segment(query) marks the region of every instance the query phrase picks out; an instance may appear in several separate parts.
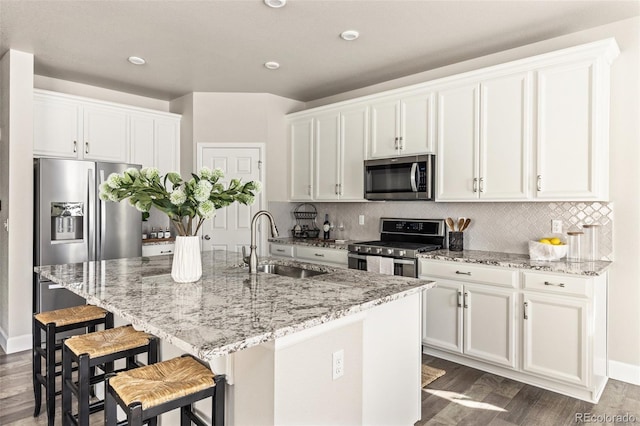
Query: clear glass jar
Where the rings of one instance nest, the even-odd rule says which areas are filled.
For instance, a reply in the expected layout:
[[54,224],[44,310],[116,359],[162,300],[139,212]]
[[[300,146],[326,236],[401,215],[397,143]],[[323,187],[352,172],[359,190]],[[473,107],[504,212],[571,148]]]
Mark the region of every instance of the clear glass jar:
[[571,231],[567,233],[567,242],[568,246],[567,259],[568,262],[579,262],[582,260],[581,249],[581,243],[583,232],[581,231]]
[[599,260],[599,224],[586,224],[582,226],[584,234],[584,242],[583,259],[587,261],[594,261]]

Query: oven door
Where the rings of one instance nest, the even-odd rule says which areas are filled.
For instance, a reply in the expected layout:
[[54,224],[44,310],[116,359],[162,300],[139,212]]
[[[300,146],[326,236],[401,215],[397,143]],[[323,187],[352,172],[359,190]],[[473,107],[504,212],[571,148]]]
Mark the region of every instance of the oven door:
[[[394,265],[394,275],[417,278],[417,259],[395,258],[393,259]],[[348,268],[367,271],[367,256],[350,252],[348,255]]]

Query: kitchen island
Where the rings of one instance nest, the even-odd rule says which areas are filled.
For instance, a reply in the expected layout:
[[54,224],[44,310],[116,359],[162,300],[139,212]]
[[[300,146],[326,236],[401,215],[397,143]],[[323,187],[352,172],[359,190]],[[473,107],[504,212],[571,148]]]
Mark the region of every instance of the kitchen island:
[[412,424],[420,418],[421,292],[433,286],[431,281],[373,274],[360,271],[326,267],[286,260],[263,258],[260,263],[291,265],[327,272],[310,278],[295,279],[273,274],[259,273],[251,277],[238,254],[224,251],[203,252],[203,276],[197,283],[174,283],[170,275],[172,256],[159,256],[37,267],[34,271],[81,296],[91,303],[105,308],[142,330],[152,333],[181,350],[209,361],[214,371],[228,375],[227,419],[229,424],[327,424],[338,423],[361,424]]

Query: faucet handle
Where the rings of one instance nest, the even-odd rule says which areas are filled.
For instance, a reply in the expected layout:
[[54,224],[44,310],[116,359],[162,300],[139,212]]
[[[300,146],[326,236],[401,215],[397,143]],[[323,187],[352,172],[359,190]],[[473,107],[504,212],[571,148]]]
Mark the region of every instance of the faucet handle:
[[249,261],[250,257],[246,255],[246,247],[244,246],[242,246],[242,252],[243,262],[248,265],[249,265]]

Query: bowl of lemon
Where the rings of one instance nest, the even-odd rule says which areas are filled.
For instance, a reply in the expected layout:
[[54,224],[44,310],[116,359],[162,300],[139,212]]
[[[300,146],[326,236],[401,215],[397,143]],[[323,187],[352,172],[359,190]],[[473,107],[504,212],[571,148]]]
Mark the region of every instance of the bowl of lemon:
[[531,260],[552,261],[561,259],[566,256],[568,247],[559,237],[546,237],[535,241],[529,241],[529,254]]

